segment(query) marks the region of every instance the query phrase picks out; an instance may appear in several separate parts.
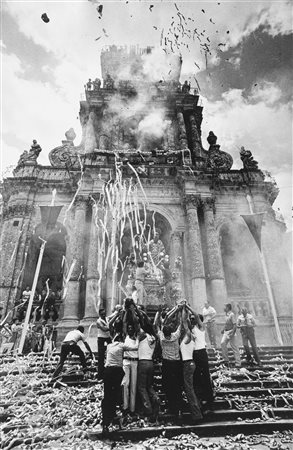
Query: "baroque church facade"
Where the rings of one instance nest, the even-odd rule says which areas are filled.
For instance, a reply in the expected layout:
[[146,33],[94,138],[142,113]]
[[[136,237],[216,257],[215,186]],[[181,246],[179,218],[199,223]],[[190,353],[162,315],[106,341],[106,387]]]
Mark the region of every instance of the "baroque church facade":
[[[163,80],[150,80],[144,71],[144,65],[152,49],[126,49],[112,46],[101,54],[102,81],[97,79],[86,84],[84,97],[80,104],[80,120],[83,138],[79,146],[74,144],[75,134],[72,129],[65,133],[66,139],[49,153],[50,166],[39,165],[37,159],[42,148],[34,140],[31,150],[22,154],[12,176],[3,180],[1,188],[3,203],[1,222],[1,268],[0,301],[5,314],[12,309],[17,313],[21,307],[22,293],[27,285],[31,290],[39,260],[38,273],[33,311],[38,311],[40,321],[46,309],[46,319],[57,325],[60,338],[70,329],[80,323],[88,326],[96,320],[99,307],[104,306],[109,314],[127,296],[132,294],[136,279],[137,261],[143,260],[147,269],[142,304],[153,311],[163,304],[172,305],[184,297],[199,313],[207,300],[217,310],[219,333],[224,322],[224,303],[231,302],[236,313],[245,305],[257,320],[257,339],[259,344],[280,344],[280,337],[285,345],[292,342],[292,327],[291,274],[282,250],[283,238],[286,230],[284,223],[276,218],[272,205],[278,193],[275,183],[267,180],[248,150],[241,148],[242,170],[232,170],[233,157],[221,149],[214,132],[210,132],[206,144],[202,141],[201,126],[204,110],[199,104],[199,94],[186,83],[179,84],[181,58],[172,57],[170,75]],[[241,215],[262,214],[261,241],[256,242]],[[43,240],[45,244],[41,262],[39,256]]]

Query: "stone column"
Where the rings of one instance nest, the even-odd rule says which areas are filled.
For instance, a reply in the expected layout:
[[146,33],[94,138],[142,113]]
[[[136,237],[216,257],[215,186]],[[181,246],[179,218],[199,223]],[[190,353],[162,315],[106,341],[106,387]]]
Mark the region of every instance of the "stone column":
[[195,117],[192,113],[189,118],[191,127],[191,128],[192,148],[195,154],[195,156],[201,156],[202,149],[201,138],[200,133],[198,129]]
[[80,284],[79,278],[83,264],[84,252],[84,236],[85,226],[86,204],[85,200],[82,198],[77,198],[75,204],[74,210],[71,215],[71,223],[70,232],[68,245],[66,251],[66,257],[69,268],[74,260],[76,261],[69,281],[67,287],[67,294],[64,303],[64,315],[61,323],[67,327],[75,327],[79,319],[79,306]]
[[188,148],[188,144],[186,130],[185,123],[184,119],[183,112],[179,111],[178,113],[177,111],[177,116],[179,135],[179,144],[180,150],[184,150]]
[[98,269],[99,245],[99,229],[96,223],[96,207],[94,204],[93,208],[90,235],[87,270],[86,289],[85,310],[84,315],[83,322],[88,322],[90,323],[97,319],[98,315],[97,309],[96,305],[98,305],[100,301],[99,286],[101,274],[99,274]]
[[187,217],[188,245],[187,264],[190,264],[191,283],[192,293],[191,301],[192,307],[198,311],[201,311],[203,306],[207,299],[205,278],[202,248],[200,230],[199,226],[197,209],[201,202],[200,198],[194,195],[187,195],[185,204]]
[[207,248],[208,278],[210,283],[211,297],[211,303],[215,308],[218,313],[222,312],[224,303],[227,302],[227,293],[224,274],[220,245],[217,231],[215,227],[214,210],[215,212],[215,202],[214,198],[208,198],[203,201],[204,219]]

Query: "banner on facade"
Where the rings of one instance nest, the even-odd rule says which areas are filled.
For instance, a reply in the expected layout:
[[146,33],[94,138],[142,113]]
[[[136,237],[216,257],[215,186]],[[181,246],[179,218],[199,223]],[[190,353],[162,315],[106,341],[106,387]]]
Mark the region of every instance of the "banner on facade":
[[63,206],[59,206],[40,206],[42,224],[48,229],[53,229],[55,226],[61,210]]
[[242,215],[241,216],[244,220],[258,247],[261,252],[261,233],[262,227],[263,217],[265,213],[254,213],[256,214]]

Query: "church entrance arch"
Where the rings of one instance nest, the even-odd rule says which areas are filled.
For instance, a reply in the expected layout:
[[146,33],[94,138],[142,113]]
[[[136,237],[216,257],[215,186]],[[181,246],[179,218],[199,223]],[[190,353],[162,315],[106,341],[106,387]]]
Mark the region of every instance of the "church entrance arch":
[[[33,306],[33,311],[39,310],[36,319],[42,319],[46,320],[51,319],[55,321],[58,317],[62,299],[63,275],[64,259],[66,252],[66,239],[67,233],[66,229],[61,223],[57,222],[54,228],[46,238],[46,243],[44,251],[35,294]],[[31,240],[28,252],[27,261],[24,273],[22,288],[22,293],[27,287],[31,288],[33,281],[42,241],[38,237],[44,235],[43,225],[39,224],[36,228]],[[18,311],[18,315],[24,316],[26,308],[26,304],[24,304],[22,310]]]
[[[145,306],[158,306],[159,304],[171,302],[170,295],[168,288],[168,277],[170,270],[170,246],[171,226],[168,220],[159,212],[150,210],[140,210],[132,220],[129,217],[124,227],[124,233],[119,244],[120,248],[120,266],[117,273],[118,283],[119,288],[118,297],[121,301],[126,297],[134,297],[141,304]],[[142,261],[147,275],[141,277],[137,270]]]

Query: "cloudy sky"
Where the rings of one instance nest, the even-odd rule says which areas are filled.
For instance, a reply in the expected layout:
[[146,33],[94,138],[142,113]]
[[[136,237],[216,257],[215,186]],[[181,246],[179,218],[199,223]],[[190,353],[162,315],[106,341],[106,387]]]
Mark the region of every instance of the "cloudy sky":
[[[158,60],[164,50],[178,52],[183,55],[182,82],[187,78],[194,87],[200,86],[201,101],[204,107],[203,134],[203,145],[208,148],[206,140],[209,130],[214,130],[222,149],[231,153],[234,159],[234,168],[241,168],[239,150],[242,145],[251,150],[261,169],[270,171],[280,186],[280,194],[274,208],[280,208],[288,224],[292,214],[292,177],[291,173],[292,129],[292,3],[288,1],[176,1],[121,0],[41,1],[2,1],[1,68],[2,114],[1,173],[5,175],[11,166],[16,164],[21,153],[30,147],[33,138],[37,139],[43,149],[39,159],[40,164],[48,164],[48,153],[64,139],[64,132],[73,126],[77,134],[76,145],[81,136],[78,116],[80,99],[86,79],[100,77],[100,53],[102,48],[108,45],[133,45],[158,47]],[[50,20],[47,24],[40,18],[45,12]],[[103,5],[102,16],[97,11],[98,5]]]

